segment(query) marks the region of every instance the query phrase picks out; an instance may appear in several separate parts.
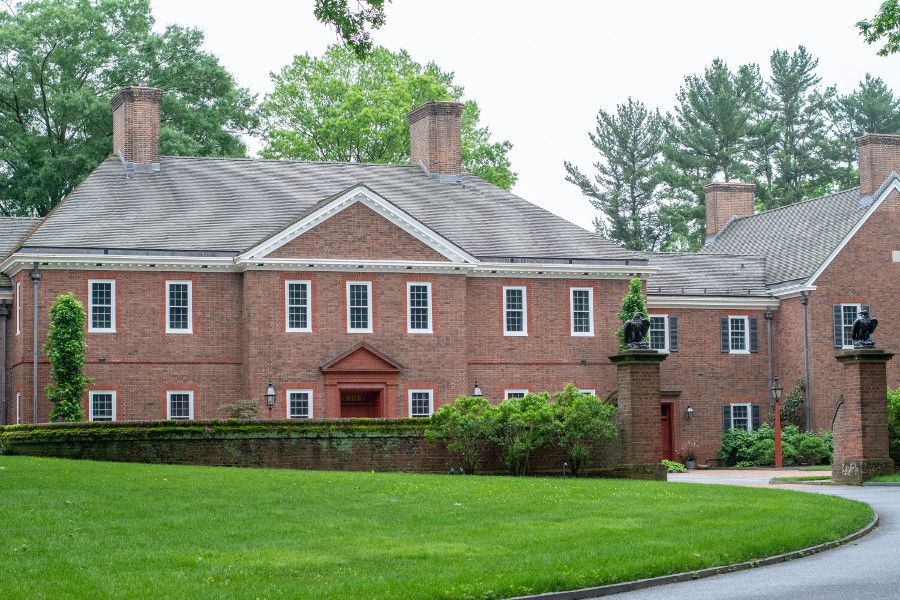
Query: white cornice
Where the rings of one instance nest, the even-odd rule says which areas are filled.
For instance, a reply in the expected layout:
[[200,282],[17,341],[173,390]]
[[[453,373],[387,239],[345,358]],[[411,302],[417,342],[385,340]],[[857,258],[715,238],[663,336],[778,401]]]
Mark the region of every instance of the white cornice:
[[406,272],[411,271],[418,272],[441,273],[451,272],[465,274],[471,269],[472,265],[464,262],[418,261],[369,260],[335,259],[273,259],[267,258],[249,259],[235,258],[235,270],[240,271],[263,270],[294,271],[329,271],[352,272]]
[[353,188],[242,254],[238,258],[245,260],[263,258],[318,225],[358,202],[364,205],[453,262],[476,264],[477,259],[434,231],[413,218],[365,186],[360,185]]
[[698,296],[658,295],[647,295],[647,308],[688,308],[711,309],[723,309],[742,308],[759,310],[768,308],[775,310],[779,305],[779,299],[770,297],[732,297]]
[[471,269],[471,276],[478,277],[514,276],[518,277],[557,278],[561,277],[570,278],[613,278],[617,279],[633,277],[644,277],[658,271],[660,267],[645,265],[585,265],[552,263],[542,264],[514,263],[486,263],[482,262]]
[[59,269],[99,270],[155,270],[202,271],[208,270],[225,271],[234,270],[234,259],[230,257],[195,257],[122,255],[34,253],[15,253],[0,264],[0,271],[11,277],[23,269],[31,268],[34,263],[38,263],[43,267]]

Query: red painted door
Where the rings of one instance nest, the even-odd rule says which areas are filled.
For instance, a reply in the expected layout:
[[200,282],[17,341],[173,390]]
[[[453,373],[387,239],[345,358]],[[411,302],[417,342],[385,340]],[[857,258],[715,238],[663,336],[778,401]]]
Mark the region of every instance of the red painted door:
[[673,433],[672,404],[664,402],[661,406],[661,432],[662,450],[663,458],[669,460],[674,460]]
[[380,418],[380,411],[379,392],[344,392],[341,397],[341,418]]

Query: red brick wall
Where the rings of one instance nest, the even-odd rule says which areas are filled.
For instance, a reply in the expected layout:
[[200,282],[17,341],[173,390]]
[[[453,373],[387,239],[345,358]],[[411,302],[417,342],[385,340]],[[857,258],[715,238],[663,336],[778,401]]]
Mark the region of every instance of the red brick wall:
[[162,92],[158,89],[136,86],[122,88],[110,99],[113,112],[113,154],[122,153],[126,161],[141,163],[158,163],[160,159],[160,120],[159,111]]
[[704,187],[705,197],[706,235],[710,236],[719,232],[733,216],[743,217],[754,214],[754,203],[755,185],[736,182],[721,182],[708,184]]
[[361,203],[355,203],[268,255],[269,258],[317,258],[344,259],[384,259],[446,262],[447,258],[399,228],[377,213]]
[[417,165],[422,162],[431,174],[458,175],[461,171],[460,134],[460,119],[463,108],[463,104],[452,102],[430,102],[411,112],[409,116],[411,151],[411,163]]
[[[858,303],[870,305],[872,314],[880,322],[873,337],[878,347],[894,353],[900,353],[900,305],[897,301],[898,282],[900,278],[900,263],[892,262],[891,250],[900,250],[898,235],[900,231],[900,195],[895,190],[878,208],[815,282],[816,290],[810,293],[809,309],[811,378],[811,403],[814,429],[830,428],[842,383],[843,371],[834,358],[841,350],[834,347],[832,306],[838,303]],[[900,359],[887,363],[887,385],[895,388],[900,386]]]

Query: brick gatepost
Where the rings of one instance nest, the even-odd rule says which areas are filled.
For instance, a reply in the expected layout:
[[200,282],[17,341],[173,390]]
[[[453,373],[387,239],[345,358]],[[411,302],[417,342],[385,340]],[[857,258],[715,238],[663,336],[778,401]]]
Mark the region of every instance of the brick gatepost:
[[617,419],[621,428],[622,450],[622,461],[627,465],[637,466],[659,479],[666,479],[666,468],[661,465],[662,449],[660,427],[660,365],[667,355],[656,350],[627,350],[609,358],[617,366],[617,378],[618,400]]
[[833,481],[850,484],[860,484],[867,479],[894,471],[894,464],[889,455],[886,391],[886,364],[894,355],[876,348],[847,350],[835,358],[844,365],[844,387],[834,419],[833,431],[834,443]]

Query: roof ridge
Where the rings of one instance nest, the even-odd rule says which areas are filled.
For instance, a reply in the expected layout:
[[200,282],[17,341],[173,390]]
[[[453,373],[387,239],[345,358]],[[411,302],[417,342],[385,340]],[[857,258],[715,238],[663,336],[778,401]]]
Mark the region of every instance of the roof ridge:
[[832,198],[838,195],[860,189],[860,185],[853,187],[840,190],[818,197],[806,199],[765,210],[761,212],[746,216],[733,218],[730,222],[735,222],[770,214],[778,211]]
[[329,160],[314,160],[283,158],[268,158],[255,156],[251,157],[203,156],[171,156],[165,155],[160,157],[162,158],[183,161],[197,161],[201,160],[254,162],[267,163],[308,164],[319,164],[349,166],[364,166],[393,167],[412,168],[419,169],[419,165],[407,164],[363,162],[357,161],[352,162]]

